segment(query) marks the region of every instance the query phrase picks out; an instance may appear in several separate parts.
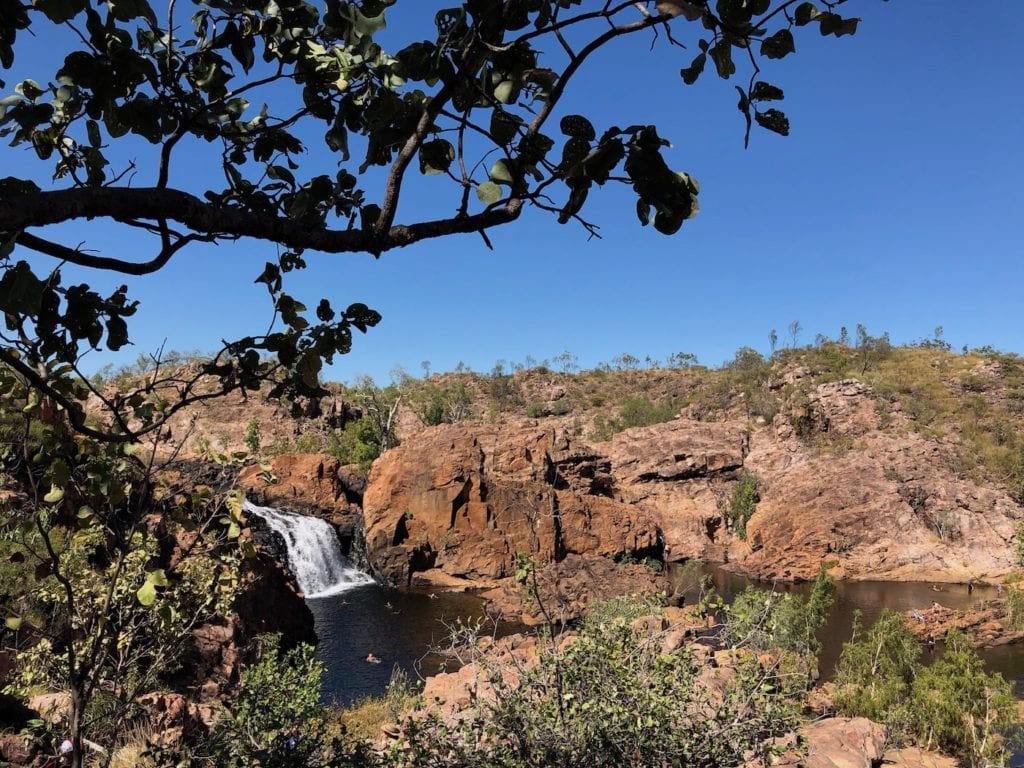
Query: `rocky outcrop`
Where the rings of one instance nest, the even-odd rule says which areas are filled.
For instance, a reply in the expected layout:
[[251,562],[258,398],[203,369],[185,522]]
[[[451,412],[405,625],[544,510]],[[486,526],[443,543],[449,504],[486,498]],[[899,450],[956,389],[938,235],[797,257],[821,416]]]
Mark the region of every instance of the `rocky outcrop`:
[[[575,554],[585,557],[692,559],[726,562],[726,568],[760,579],[812,579],[823,562],[835,563],[834,576],[855,579],[910,579],[948,582],[1002,578],[1015,564],[1011,546],[1024,511],[1004,490],[979,484],[952,470],[957,444],[910,430],[911,420],[896,401],[880,399],[858,379],[811,384],[809,372],[794,369],[771,385],[789,394],[776,418],[758,423],[737,419],[713,422],[684,418],[624,431],[607,442],[587,445],[569,431],[569,422],[523,420],[499,425],[474,423],[438,426],[417,432],[375,462],[362,504],[369,559],[376,574],[390,585],[408,585],[414,580],[457,588],[487,586],[512,574],[517,551],[533,554],[541,567]],[[278,457],[271,468],[273,485],[259,468],[248,469],[241,482],[257,500],[288,508],[330,510],[336,522],[356,528],[361,487],[327,456]],[[757,478],[759,501],[742,540],[729,521],[730,500],[739,478],[750,473]]]
[[211,707],[196,704],[180,693],[166,692],[152,692],[141,697],[136,701],[146,711],[153,734],[153,741],[156,745],[167,746],[183,739],[192,740],[208,733],[216,718],[215,710]]
[[[649,511],[662,532],[666,560],[693,558],[726,562],[729,569],[760,579],[813,579],[823,561],[835,563],[834,576],[858,579],[908,579],[950,582],[999,578],[1015,566],[1010,544],[1024,510],[1002,490],[982,486],[952,471],[954,445],[904,429],[909,422],[898,403],[879,401],[862,381],[850,379],[817,384],[804,396],[796,396],[769,426],[748,431],[745,421],[702,422],[684,418],[624,432],[595,447],[607,457],[614,499]],[[747,472],[757,478],[760,499],[743,541],[731,533],[725,521],[735,480]],[[779,387],[800,385],[802,375],[778,382]]]
[[882,416],[898,424],[906,420],[898,407],[884,412],[861,382],[850,380],[816,386],[799,416],[814,426],[801,428],[793,415],[776,417],[772,430],[755,433],[744,467],[759,479],[760,499],[756,513],[747,526],[747,543],[736,542],[729,551],[730,568],[761,579],[812,579],[822,561],[835,562],[834,576],[859,579],[923,580],[951,582],[999,578],[1014,566],[1010,545],[1023,510],[1002,490],[982,487],[951,471],[953,447],[911,431],[904,434],[880,429]]
[[893,768],[957,768],[960,764],[956,758],[946,756],[936,752],[926,750],[916,747],[905,747],[907,748],[889,750],[883,757],[883,765]]
[[989,648],[997,646],[1024,642],[1024,629],[1014,627],[1008,618],[1006,601],[1002,599],[980,601],[975,608],[967,610],[955,610],[935,603],[930,607],[905,612],[907,623],[916,638],[921,641],[940,640],[951,630],[960,630],[968,635],[976,647]]
[[426,430],[380,457],[371,470],[363,507],[368,555],[375,572],[392,585],[408,585],[413,573],[435,568],[449,575],[484,583],[511,576],[518,551],[533,555],[541,565],[562,560],[568,555],[627,556],[662,555],[657,524],[646,511],[612,497],[608,460],[558,429],[539,426],[533,421],[499,427],[481,424],[444,425]]
[[360,517],[360,506],[365,485],[364,479],[346,470],[337,459],[325,454],[282,454],[271,459],[267,468],[255,464],[244,467],[235,484],[246,492],[247,497],[255,503],[301,513],[328,517],[330,521],[341,528],[356,524]]
[[667,580],[648,566],[628,563],[617,563],[606,557],[571,554],[561,561],[549,564],[539,570],[536,585],[539,601],[520,585],[506,582],[481,594],[487,601],[487,613],[500,616],[505,620],[528,625],[537,625],[549,620],[559,623],[580,619],[591,604],[623,595],[653,595],[666,590]]
[[780,761],[779,765],[799,765],[805,768],[873,768],[881,762],[886,742],[886,730],[883,726],[863,718],[833,718],[814,722],[800,728],[798,732],[806,741],[806,754],[798,759]]
[[723,560],[728,537],[724,528],[722,500],[730,483],[743,468],[749,445],[749,432],[738,422],[703,422],[686,419],[676,419],[670,422],[626,430],[598,447],[607,454],[617,500],[639,506],[652,514],[662,532],[665,558],[672,561],[687,559]]
[[290,648],[302,643],[316,644],[316,638],[312,613],[300,595],[293,578],[286,572],[281,564],[262,553],[246,561],[242,585],[232,606],[236,616],[237,630],[243,638],[249,639],[259,634],[276,633],[281,635],[282,648]]

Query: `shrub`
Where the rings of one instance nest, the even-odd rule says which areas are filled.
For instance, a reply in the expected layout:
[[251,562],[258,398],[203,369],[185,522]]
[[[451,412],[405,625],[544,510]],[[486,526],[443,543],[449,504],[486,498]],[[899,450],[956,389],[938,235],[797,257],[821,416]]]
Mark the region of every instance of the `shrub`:
[[[200,744],[194,754],[188,755],[189,764],[208,764],[198,755],[211,755],[209,764],[227,768],[327,768],[357,764],[356,757],[363,752],[358,744],[344,742],[340,734],[332,730],[327,711],[319,702],[323,665],[315,658],[312,646],[302,645],[282,655],[277,648],[278,636],[261,636],[257,641],[258,654],[255,662],[243,669],[239,691],[235,699],[228,703],[228,712],[219,719],[208,744]],[[161,764],[170,764],[169,755],[164,755]]]
[[939,660],[921,669],[913,683],[908,707],[911,726],[919,743],[928,748],[937,748],[973,766],[1004,765],[1009,757],[1003,734],[1020,720],[1010,685],[999,674],[987,674],[968,637],[962,632],[954,631],[947,635],[945,652]]
[[908,698],[911,687],[920,665],[921,648],[900,614],[886,609],[866,632],[860,622],[859,615],[855,617],[852,640],[845,645],[837,667],[835,682],[836,688],[834,700],[838,711],[844,714],[867,717],[887,725],[898,733],[906,730],[905,713],[900,710]]
[[746,539],[746,526],[750,519],[756,511],[757,505],[760,499],[758,488],[758,481],[755,475],[746,472],[740,478],[732,493],[728,513],[730,526],[735,534],[741,539]]
[[921,664],[919,646],[899,614],[886,610],[865,635],[856,620],[853,639],[845,646],[837,669],[835,703],[841,714],[867,717],[886,724],[895,740],[910,740],[926,748],[939,749],[960,759],[964,764],[972,766],[1004,765],[1009,757],[1004,734],[1020,720],[1009,684],[1000,675],[986,673],[967,636],[957,630],[947,634],[944,656],[927,666]]
[[247,423],[245,431],[244,440],[246,446],[251,454],[256,455],[259,453],[261,440],[260,423],[258,419],[254,418]]
[[715,683],[723,688],[717,693],[697,680],[701,668],[686,651],[662,655],[660,633],[636,630],[625,616],[645,613],[650,607],[632,609],[620,603],[597,611],[607,619],[586,621],[571,642],[554,643],[542,651],[537,665],[527,670],[497,663],[486,670],[497,696],[481,699],[477,716],[458,725],[433,716],[408,723],[391,756],[391,765],[426,765],[449,768],[539,768],[544,765],[568,768],[656,767],[682,765],[704,768],[737,764],[773,753],[772,738],[790,731],[800,717],[797,705],[782,695],[771,676],[752,655],[739,657],[734,671]]
[[746,588],[726,610],[727,618],[723,633],[724,638],[729,645],[736,647],[747,647],[765,651],[777,650],[791,655],[794,663],[785,665],[788,671],[811,676],[816,669],[821,646],[816,634],[826,621],[835,590],[835,584],[823,564],[809,596],[804,597],[797,594],[763,590],[752,586]]

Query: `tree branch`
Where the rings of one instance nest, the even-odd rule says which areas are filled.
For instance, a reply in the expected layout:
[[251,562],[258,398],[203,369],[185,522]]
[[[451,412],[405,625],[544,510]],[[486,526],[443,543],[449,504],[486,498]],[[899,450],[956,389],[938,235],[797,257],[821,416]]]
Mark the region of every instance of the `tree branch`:
[[[0,232],[12,232],[84,218],[146,219],[175,221],[194,231],[193,239],[214,239],[218,237],[248,237],[282,244],[287,247],[313,250],[330,253],[363,252],[379,253],[427,239],[454,234],[474,232],[515,221],[522,205],[512,200],[508,205],[469,216],[448,218],[395,226],[380,234],[362,230],[336,230],[314,227],[304,222],[206,202],[189,193],[169,188],[120,188],[80,188],[24,194],[13,197],[0,197]],[[22,233],[17,239],[27,238],[25,246],[85,266],[131,274],[145,274],[163,266],[159,262],[166,254],[142,265],[105,257],[95,257]]]
[[141,263],[128,262],[115,258],[91,255],[36,236],[23,231],[15,240],[18,244],[30,249],[80,266],[138,276],[155,272],[167,264],[174,254],[186,245],[199,239],[196,235],[184,236],[161,250],[153,260]]

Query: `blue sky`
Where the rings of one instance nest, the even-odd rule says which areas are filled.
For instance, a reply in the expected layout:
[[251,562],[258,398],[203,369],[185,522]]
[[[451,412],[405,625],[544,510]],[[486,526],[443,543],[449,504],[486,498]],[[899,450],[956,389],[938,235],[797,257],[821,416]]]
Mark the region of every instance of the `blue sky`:
[[[489,370],[496,360],[546,359],[568,349],[587,367],[625,352],[662,359],[673,351],[693,352],[705,364],[719,364],[744,344],[766,349],[772,327],[785,339],[790,321],[801,322],[804,342],[863,322],[873,334],[888,330],[896,342],[928,337],[939,324],[953,346],[990,344],[1011,351],[1024,351],[1024,247],[1021,181],[1024,171],[1024,113],[1018,40],[1024,12],[1019,0],[991,0],[973,5],[945,0],[851,0],[843,12],[863,18],[855,37],[823,39],[810,27],[797,36],[797,54],[767,67],[762,77],[784,88],[793,133],[786,139],[755,129],[749,150],[743,150],[743,124],[733,87],[708,70],[696,86],[685,88],[677,72],[695,53],[625,39],[586,66],[562,112],[585,112],[599,127],[652,122],[673,142],[667,161],[699,179],[701,214],[670,239],[638,224],[628,194],[603,190],[588,210],[604,238],[588,241],[586,231],[534,213],[490,235],[495,249],[489,252],[477,235],[430,241],[374,259],[365,255],[307,255],[310,266],[290,287],[311,306],[324,294],[338,306],[363,300],[385,317],[326,373],[336,380],[367,372],[382,381],[396,364],[418,375],[423,359],[442,371],[461,361],[477,370]],[[123,362],[157,347],[213,349],[219,341],[262,328],[268,303],[251,281],[274,254],[272,246],[253,242],[187,251],[159,275],[131,284],[142,305],[131,332],[137,345],[118,356],[95,354],[91,367]],[[445,3],[401,0],[392,11],[389,41],[427,37],[419,22]],[[399,213],[404,221],[437,209],[438,179],[412,183]],[[87,229],[91,243],[129,257],[134,241],[114,228]],[[4,166],[20,171],[25,155],[4,147]]]

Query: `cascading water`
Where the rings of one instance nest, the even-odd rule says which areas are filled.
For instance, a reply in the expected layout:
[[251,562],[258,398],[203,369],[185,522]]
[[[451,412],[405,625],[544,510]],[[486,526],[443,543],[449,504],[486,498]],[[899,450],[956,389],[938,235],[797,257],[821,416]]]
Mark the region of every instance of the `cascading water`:
[[246,501],[243,507],[246,514],[255,514],[265,521],[269,528],[281,536],[287,547],[288,564],[300,588],[308,599],[330,596],[360,586],[374,583],[372,577],[350,565],[342,554],[336,532],[327,522],[316,518],[293,514],[269,507],[261,507]]

